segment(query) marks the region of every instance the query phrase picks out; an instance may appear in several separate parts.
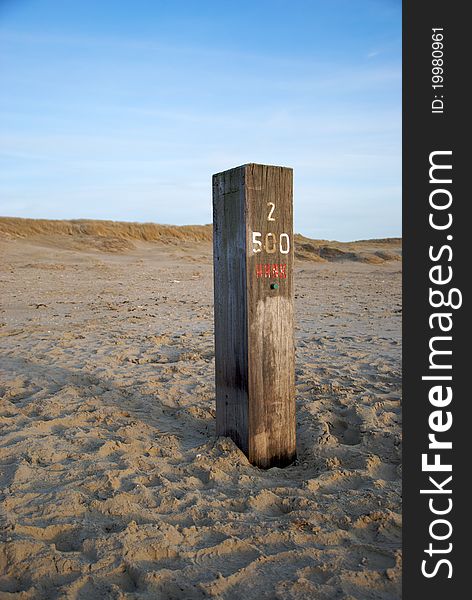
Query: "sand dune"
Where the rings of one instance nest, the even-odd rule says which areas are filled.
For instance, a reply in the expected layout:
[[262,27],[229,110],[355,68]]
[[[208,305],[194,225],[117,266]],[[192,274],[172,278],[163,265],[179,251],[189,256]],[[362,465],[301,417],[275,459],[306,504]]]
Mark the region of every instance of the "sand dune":
[[212,233],[211,225],[187,226],[162,225],[153,223],[140,223],[82,219],[71,220],[24,219],[18,218],[0,217],[0,233],[14,237],[26,238],[41,235],[63,235],[81,238],[86,236],[128,240],[138,240],[150,242],[155,241],[211,241]]
[[[52,245],[66,246],[76,249],[94,248],[107,252],[123,252],[134,248],[136,243],[140,241],[179,245],[186,242],[212,242],[212,225],[175,226],[150,223],[137,223],[91,220],[55,220],[0,217],[0,239],[34,239]],[[401,260],[401,239],[395,238],[356,241],[347,243],[324,240],[313,240],[300,235],[295,235],[295,253],[297,259],[318,262],[329,262],[352,261],[376,264],[394,260]]]
[[[0,599],[60,599],[299,599],[394,600],[401,596],[401,501],[401,263],[392,258],[375,264],[350,257],[338,260],[329,251],[371,255],[377,252],[400,255],[398,239],[340,244],[299,239],[297,252],[309,254],[296,267],[296,368],[298,461],[288,468],[263,471],[253,467],[228,438],[215,439],[211,229],[88,222],[28,222],[2,218],[0,228],[2,306],[0,316],[0,430],[1,494]],[[116,251],[105,244],[127,243]]]

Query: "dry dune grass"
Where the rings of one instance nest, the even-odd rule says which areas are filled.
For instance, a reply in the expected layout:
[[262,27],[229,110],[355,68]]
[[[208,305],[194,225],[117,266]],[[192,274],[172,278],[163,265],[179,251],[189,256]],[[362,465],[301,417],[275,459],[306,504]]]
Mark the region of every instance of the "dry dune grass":
[[139,240],[148,242],[193,241],[210,241],[212,237],[211,225],[193,226],[183,226],[163,225],[151,223],[120,222],[105,220],[90,220],[84,219],[64,220],[28,219],[9,217],[1,217],[0,222],[0,233],[7,236],[17,238],[25,238],[46,235],[86,236],[124,240]]
[[[150,223],[122,222],[83,219],[67,220],[29,219],[0,217],[0,237],[11,239],[24,238],[37,238],[45,240],[50,244],[55,240],[61,244],[77,250],[91,248],[106,252],[121,252],[132,249],[135,242],[155,242],[174,245],[184,242],[212,242],[212,225],[199,225],[179,226]],[[318,262],[356,261],[372,264],[379,264],[394,260],[401,260],[401,238],[393,238],[357,241],[347,243],[324,240],[315,240],[296,234],[295,239],[296,259]]]

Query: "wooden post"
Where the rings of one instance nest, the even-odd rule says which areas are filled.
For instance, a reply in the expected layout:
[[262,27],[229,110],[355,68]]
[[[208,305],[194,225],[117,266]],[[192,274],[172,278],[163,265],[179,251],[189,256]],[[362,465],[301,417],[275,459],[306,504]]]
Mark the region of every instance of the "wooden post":
[[289,465],[296,458],[296,429],[294,373],[293,302],[293,172],[290,168],[252,164],[247,164],[213,176],[215,363],[216,377],[216,419],[217,435],[230,436],[247,456],[251,463],[262,468]]

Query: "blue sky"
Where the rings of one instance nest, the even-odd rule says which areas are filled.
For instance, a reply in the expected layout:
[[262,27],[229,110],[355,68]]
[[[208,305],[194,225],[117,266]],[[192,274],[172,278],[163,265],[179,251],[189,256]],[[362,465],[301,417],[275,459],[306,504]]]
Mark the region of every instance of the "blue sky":
[[53,218],[91,218],[183,224],[211,223],[211,174],[248,162],[292,166],[295,178],[295,230],[311,237],[344,240],[401,235],[401,1],[392,0],[259,0],[231,2],[160,0],[0,0],[0,215]]

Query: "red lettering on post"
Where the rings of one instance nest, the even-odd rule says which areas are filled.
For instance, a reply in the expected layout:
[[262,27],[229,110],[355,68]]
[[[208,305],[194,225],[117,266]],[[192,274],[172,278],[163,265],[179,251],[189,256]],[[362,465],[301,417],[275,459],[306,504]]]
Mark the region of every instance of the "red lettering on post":
[[287,278],[286,264],[255,264],[256,276],[258,278]]

